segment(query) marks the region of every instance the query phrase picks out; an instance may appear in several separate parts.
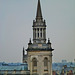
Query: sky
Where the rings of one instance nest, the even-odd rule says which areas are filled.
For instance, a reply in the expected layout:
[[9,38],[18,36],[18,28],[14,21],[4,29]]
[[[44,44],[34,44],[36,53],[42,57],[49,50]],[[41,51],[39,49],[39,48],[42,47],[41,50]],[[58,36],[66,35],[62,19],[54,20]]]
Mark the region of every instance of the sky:
[[[22,51],[24,46],[25,50],[28,46],[28,44],[30,37],[33,41],[33,31],[32,27],[33,23],[33,19],[34,21],[36,17],[37,4],[38,0],[0,0],[0,62],[22,62]],[[41,0],[41,6],[43,18],[44,19],[46,20],[47,29],[46,30],[47,36],[46,34],[47,40],[49,37],[52,44],[52,48],[54,49],[53,54],[53,62],[61,62],[61,60],[66,60],[70,62],[73,62],[75,58],[75,0]]]

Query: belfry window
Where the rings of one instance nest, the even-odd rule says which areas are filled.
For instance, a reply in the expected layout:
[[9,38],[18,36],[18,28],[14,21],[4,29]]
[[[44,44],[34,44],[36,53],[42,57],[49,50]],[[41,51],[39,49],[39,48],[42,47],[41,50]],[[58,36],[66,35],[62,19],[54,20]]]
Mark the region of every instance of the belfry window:
[[36,37],[36,28],[35,30],[35,39]]
[[40,33],[41,39],[42,37],[42,33]]
[[38,34],[38,39],[39,37],[39,32]]
[[40,35],[42,39],[42,27],[40,30]]
[[39,29],[38,27],[37,31],[38,39],[39,37]]

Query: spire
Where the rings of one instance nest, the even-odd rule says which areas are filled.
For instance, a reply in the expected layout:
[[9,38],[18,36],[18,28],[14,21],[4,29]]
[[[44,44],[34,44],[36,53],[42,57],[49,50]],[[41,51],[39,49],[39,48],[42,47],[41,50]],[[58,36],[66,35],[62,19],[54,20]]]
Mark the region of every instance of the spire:
[[24,47],[23,48],[23,56],[25,54]]
[[37,10],[36,19],[37,21],[37,19],[41,19],[42,21],[42,14],[41,9],[40,0],[38,0]]

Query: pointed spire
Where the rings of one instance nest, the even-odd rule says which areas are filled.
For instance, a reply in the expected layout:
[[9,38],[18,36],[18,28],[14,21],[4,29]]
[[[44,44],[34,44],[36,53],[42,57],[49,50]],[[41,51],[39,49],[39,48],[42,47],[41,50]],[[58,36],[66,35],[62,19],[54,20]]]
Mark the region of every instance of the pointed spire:
[[42,21],[42,13],[41,9],[40,0],[38,0],[37,10],[36,19],[37,21],[37,19],[41,19]]
[[24,47],[23,48],[23,56],[25,54]]

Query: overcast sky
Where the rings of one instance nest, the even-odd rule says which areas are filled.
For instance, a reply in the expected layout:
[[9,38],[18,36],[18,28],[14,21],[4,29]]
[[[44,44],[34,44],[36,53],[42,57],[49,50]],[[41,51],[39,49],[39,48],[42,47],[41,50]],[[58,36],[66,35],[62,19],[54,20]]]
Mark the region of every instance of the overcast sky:
[[[22,54],[23,46],[24,46],[26,50],[29,39],[30,38],[34,39],[33,38],[32,28],[33,20],[34,20],[36,16],[37,4],[37,0],[0,0],[0,62],[22,62]],[[47,38],[50,38],[52,45],[52,46],[55,50],[53,52],[53,62],[59,62],[63,59],[66,59],[68,61],[73,61],[75,58],[75,0],[41,0],[41,5],[43,17],[46,21],[47,27]]]

